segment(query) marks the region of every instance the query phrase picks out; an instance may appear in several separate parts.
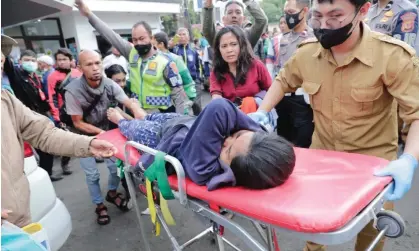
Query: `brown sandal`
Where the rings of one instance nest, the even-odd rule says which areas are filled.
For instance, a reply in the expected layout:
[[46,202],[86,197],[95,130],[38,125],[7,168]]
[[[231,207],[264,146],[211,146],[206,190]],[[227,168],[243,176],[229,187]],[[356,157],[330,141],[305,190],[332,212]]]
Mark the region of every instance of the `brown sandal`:
[[[109,192],[108,192],[106,197],[106,201],[113,204],[122,211],[126,212],[130,210],[129,209],[127,205],[128,203],[128,202],[123,196],[121,193],[118,193],[114,196],[110,196]],[[120,203],[118,204],[116,203],[116,199],[120,198]]]
[[107,213],[108,210],[106,206],[102,206],[104,207],[97,207],[95,211],[98,216],[97,219],[97,223],[100,225],[106,225],[110,223],[110,216],[108,215],[101,215],[101,214],[104,210]]

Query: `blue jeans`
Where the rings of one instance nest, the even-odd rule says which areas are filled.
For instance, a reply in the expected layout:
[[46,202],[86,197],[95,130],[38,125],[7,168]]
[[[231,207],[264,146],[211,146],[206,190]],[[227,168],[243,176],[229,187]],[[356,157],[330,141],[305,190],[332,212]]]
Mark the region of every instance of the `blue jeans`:
[[[88,187],[92,202],[97,205],[104,202],[101,191],[99,182],[100,178],[100,174],[94,157],[89,157],[87,158],[80,158],[80,167],[84,170],[86,177],[86,182]],[[117,167],[114,160],[106,159],[105,162],[109,170],[108,186],[108,190],[117,190],[120,180],[120,179],[117,175]]]

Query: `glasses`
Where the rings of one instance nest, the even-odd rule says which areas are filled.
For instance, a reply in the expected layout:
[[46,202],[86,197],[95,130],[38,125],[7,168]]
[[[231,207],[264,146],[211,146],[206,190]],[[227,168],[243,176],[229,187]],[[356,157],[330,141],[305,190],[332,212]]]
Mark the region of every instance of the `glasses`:
[[[342,20],[340,20],[337,18],[331,18],[327,19],[325,23],[327,28],[332,29],[338,29],[342,27],[342,23],[346,20],[347,20],[349,16],[348,16]],[[310,20],[311,27],[314,29],[320,29],[321,27],[321,19],[316,17],[312,17]],[[354,20],[358,13],[358,11],[356,11],[356,13],[351,22]]]

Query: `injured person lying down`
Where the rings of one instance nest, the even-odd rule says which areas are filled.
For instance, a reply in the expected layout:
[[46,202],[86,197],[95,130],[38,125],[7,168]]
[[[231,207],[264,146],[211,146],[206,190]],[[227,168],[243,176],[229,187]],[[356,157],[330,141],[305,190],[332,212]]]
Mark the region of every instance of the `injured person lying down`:
[[[183,166],[186,176],[199,185],[206,185],[209,191],[213,190],[222,186],[241,186],[253,189],[266,189],[281,185],[288,179],[294,169],[295,161],[295,155],[293,145],[275,133],[269,133],[256,122],[235,107],[233,103],[224,99],[215,99],[209,103],[197,117],[190,116],[173,113],[156,113],[148,114],[144,112],[143,118],[132,120],[127,120],[115,109],[111,108],[107,111],[109,120],[118,125],[121,132],[128,140],[137,142],[177,158]],[[148,154],[142,154],[140,161],[145,169],[150,166],[155,157]],[[169,175],[174,173],[173,168],[165,166]]]

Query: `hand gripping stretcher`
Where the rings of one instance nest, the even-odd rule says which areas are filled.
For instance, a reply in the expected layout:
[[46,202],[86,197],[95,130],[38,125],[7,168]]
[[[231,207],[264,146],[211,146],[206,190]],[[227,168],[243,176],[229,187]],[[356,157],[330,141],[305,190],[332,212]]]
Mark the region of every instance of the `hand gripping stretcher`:
[[[210,220],[212,226],[182,245],[176,241],[164,220],[156,197],[156,206],[157,218],[170,239],[174,250],[182,250],[207,234],[215,235],[218,249],[223,251],[226,243],[236,250],[240,250],[223,237],[224,229],[231,231],[252,251],[280,250],[275,233],[283,231],[288,232],[304,240],[325,245],[336,245],[345,243],[353,239],[370,221],[374,219],[374,225],[380,232],[367,250],[372,250],[383,236],[394,238],[403,235],[405,227],[403,219],[394,212],[381,210],[392,181],[391,178],[379,178],[373,176],[373,171],[386,165],[389,161],[369,156],[337,152],[296,148],[296,165],[293,173],[286,183],[276,188],[264,190],[250,190],[239,187],[222,188],[209,192],[206,187],[197,185],[185,177],[182,165],[176,158],[166,155],[164,159],[174,166],[176,174],[168,177],[169,184],[177,200],[186,208],[192,209],[198,215]],[[144,250],[150,250],[147,238],[145,236],[141,216],[141,211],[135,196],[144,180],[133,168],[141,156],[138,150],[155,155],[157,151],[141,144],[130,142],[120,133],[119,128],[99,135],[98,138],[106,140],[114,144],[118,151],[115,157],[125,161],[125,174],[143,238]],[[251,221],[261,238],[256,238],[235,222],[221,214],[227,210]]]

